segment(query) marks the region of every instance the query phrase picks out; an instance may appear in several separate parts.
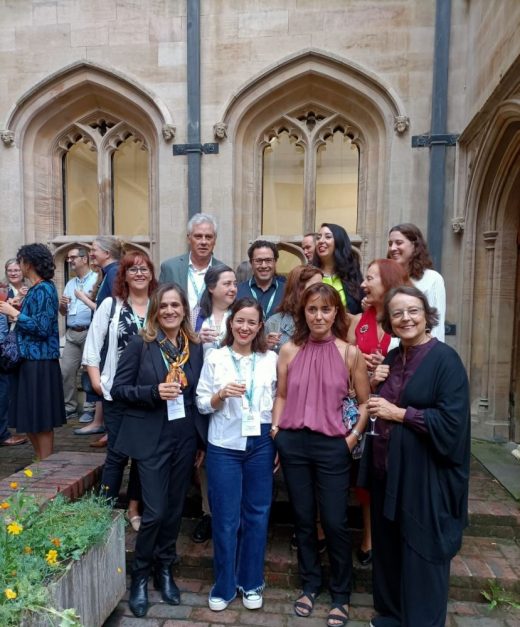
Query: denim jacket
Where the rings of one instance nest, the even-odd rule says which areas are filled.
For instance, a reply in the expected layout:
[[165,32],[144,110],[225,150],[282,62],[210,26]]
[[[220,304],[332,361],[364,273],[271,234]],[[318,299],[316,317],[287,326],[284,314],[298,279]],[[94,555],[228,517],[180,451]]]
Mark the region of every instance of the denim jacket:
[[22,308],[15,327],[21,356],[29,360],[36,360],[59,359],[58,297],[53,281],[43,281],[30,288],[23,302]]

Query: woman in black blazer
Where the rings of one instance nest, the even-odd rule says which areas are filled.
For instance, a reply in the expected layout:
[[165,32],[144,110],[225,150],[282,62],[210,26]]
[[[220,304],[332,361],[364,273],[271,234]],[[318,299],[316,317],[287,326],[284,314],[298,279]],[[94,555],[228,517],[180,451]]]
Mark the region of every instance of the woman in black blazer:
[[114,448],[137,461],[142,488],[143,515],[136,542],[129,602],[130,607],[135,616],[143,617],[148,609],[147,585],[150,572],[154,570],[154,583],[166,603],[176,605],[180,604],[180,592],[173,579],[171,573],[184,502],[194,464],[202,457],[207,437],[207,419],[198,413],[195,403],[195,392],[203,362],[203,352],[191,326],[188,301],[182,289],[176,283],[167,283],[160,286],[151,296],[147,321],[141,336],[133,337],[120,358],[111,393],[112,397],[127,404]]

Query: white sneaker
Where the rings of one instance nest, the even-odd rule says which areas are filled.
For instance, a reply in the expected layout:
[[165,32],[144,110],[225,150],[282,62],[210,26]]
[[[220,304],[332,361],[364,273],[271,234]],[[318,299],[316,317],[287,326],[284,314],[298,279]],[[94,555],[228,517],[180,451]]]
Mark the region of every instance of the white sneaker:
[[261,608],[263,604],[262,590],[257,589],[255,590],[247,591],[243,591],[242,601],[245,608],[252,610]]
[[228,606],[229,602],[219,597],[213,597],[211,595],[208,599],[208,603],[209,607],[212,611],[221,611],[225,610]]

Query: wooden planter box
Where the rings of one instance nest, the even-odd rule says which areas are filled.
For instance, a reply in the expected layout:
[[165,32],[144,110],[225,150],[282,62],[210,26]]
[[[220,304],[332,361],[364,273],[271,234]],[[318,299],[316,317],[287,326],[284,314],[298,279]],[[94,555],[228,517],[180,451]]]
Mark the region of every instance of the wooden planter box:
[[[81,623],[85,627],[101,627],[120,601],[126,590],[125,547],[124,516],[116,512],[112,526],[105,541],[93,547],[77,561],[71,562],[58,580],[49,584],[50,607],[61,610],[73,608],[80,617]],[[49,627],[49,615],[32,613],[25,615],[20,627]]]

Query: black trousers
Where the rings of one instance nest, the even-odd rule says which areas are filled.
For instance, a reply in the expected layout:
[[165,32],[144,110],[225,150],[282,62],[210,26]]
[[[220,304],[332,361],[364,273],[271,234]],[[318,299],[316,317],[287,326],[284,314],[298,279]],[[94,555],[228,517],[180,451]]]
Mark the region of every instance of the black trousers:
[[373,478],[371,489],[371,516],[373,559],[373,589],[374,607],[380,615],[394,618],[401,627],[444,627],[446,620],[449,582],[450,560],[437,563],[433,563],[424,559],[408,545],[398,522],[388,520],[383,515],[385,480],[377,480]]
[[140,529],[137,535],[135,550],[135,557],[132,571],[133,575],[148,575],[154,562],[168,566],[172,564],[176,553],[176,543],[180,527],[184,503],[189,485],[197,448],[196,430],[193,422],[190,418],[168,421],[165,415],[163,428],[157,449],[154,455],[144,460],[138,460],[137,464],[142,489],[143,511]]
[[350,473],[352,459],[344,438],[333,438],[307,429],[299,430],[280,430],[275,439],[295,519],[295,531],[298,547],[298,563],[303,591],[307,593],[318,593],[322,585],[322,575],[316,527],[317,498],[321,523],[325,534],[330,564],[330,575],[329,588],[333,603],[349,604],[352,585],[352,545],[348,522],[348,504]]
[[[121,487],[124,471],[128,463],[129,457],[115,450],[114,446],[118,435],[125,406],[121,403],[108,401],[104,399],[103,404],[104,419],[106,431],[108,437],[106,457],[102,475],[101,486],[102,494],[115,502],[118,498]],[[129,500],[141,500],[141,490],[139,477],[136,462],[132,460],[130,468],[127,495]]]

